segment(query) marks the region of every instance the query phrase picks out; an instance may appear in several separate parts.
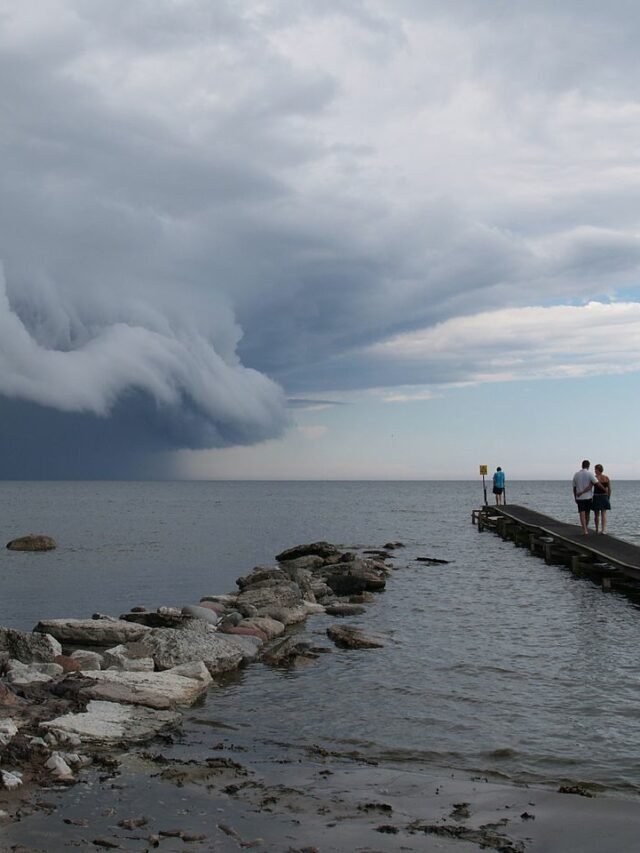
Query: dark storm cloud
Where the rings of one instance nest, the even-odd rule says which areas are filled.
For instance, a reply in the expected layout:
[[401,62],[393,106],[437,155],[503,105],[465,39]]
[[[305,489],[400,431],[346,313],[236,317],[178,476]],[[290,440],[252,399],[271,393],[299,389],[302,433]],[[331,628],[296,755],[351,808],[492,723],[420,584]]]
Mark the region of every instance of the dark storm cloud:
[[24,459],[63,459],[76,475],[153,469],[151,455],[178,448],[247,444],[278,435],[287,423],[285,394],[463,380],[470,363],[457,351],[455,364],[402,363],[371,347],[390,338],[485,310],[597,298],[633,286],[640,264],[637,230],[638,183],[634,177],[638,12],[623,0],[601,7],[593,3],[538,4],[364,0],[229,2],[143,0],[94,5],[75,0],[5,0],[0,5],[0,108],[4,117],[0,143],[0,251],[7,293],[0,305],[0,389],[3,418],[0,452],[6,459],[15,445]]

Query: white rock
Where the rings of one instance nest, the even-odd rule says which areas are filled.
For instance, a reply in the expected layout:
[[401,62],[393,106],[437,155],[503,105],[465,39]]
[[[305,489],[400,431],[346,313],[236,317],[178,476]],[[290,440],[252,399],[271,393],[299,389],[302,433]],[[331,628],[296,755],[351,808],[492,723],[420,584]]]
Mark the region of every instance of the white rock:
[[4,788],[8,790],[13,790],[22,785],[22,781],[21,774],[16,771],[12,772],[3,770],[0,770],[0,780]]
[[45,767],[51,770],[53,775],[58,779],[63,780],[68,780],[73,779],[73,772],[60,753],[54,752],[45,763]]
[[82,695],[97,699],[145,706],[158,709],[169,709],[181,705],[192,705],[206,690],[209,682],[175,673],[170,670],[159,672],[130,672],[114,670],[105,670],[98,672],[84,673],[96,683],[81,689]]
[[182,718],[180,714],[174,711],[154,711],[144,707],[127,705],[104,701],[89,701],[86,712],[68,714],[40,724],[43,729],[65,736],[72,734],[77,735],[83,743],[98,745],[113,745],[125,742],[139,742],[148,740],[161,732],[178,726]]
[[18,727],[12,718],[0,718],[0,746],[4,746],[9,743],[12,738],[18,733]]

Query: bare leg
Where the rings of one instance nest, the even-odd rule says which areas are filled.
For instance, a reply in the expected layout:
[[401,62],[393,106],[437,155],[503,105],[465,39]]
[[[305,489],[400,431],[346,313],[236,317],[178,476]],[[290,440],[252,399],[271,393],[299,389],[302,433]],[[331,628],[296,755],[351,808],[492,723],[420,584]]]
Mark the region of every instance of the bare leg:
[[588,535],[588,517],[586,512],[580,511],[579,513],[582,530],[584,535]]
[[594,513],[595,531],[597,535],[599,533],[599,529],[600,521],[601,511],[597,510],[594,510]]
[[602,534],[606,534],[606,525],[607,511],[603,509],[602,514],[602,519],[601,530]]

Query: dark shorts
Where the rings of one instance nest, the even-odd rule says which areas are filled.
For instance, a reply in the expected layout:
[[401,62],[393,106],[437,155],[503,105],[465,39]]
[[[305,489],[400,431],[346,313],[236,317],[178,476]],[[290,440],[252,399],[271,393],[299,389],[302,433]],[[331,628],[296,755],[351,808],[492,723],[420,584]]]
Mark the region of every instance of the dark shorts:
[[494,485],[493,490],[493,494],[495,495],[499,495],[503,494],[505,488],[501,487],[495,487]]
[[610,502],[608,495],[604,494],[594,494],[592,505],[592,509],[599,512],[602,511],[608,511],[611,509]]
[[588,499],[584,500],[582,499],[578,499],[577,502],[579,512],[589,512],[592,508],[592,499]]

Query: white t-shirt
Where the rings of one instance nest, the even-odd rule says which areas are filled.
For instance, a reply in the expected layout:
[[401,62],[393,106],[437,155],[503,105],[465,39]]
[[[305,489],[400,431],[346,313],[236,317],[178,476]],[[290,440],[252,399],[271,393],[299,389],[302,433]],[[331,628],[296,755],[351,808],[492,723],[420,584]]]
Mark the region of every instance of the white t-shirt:
[[[590,500],[593,496],[593,484],[597,482],[596,476],[586,469],[582,469],[573,476],[573,485],[575,489],[577,500]],[[589,486],[588,491],[582,491]]]

